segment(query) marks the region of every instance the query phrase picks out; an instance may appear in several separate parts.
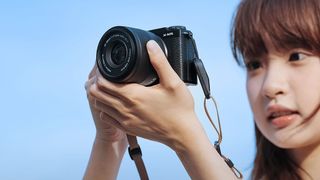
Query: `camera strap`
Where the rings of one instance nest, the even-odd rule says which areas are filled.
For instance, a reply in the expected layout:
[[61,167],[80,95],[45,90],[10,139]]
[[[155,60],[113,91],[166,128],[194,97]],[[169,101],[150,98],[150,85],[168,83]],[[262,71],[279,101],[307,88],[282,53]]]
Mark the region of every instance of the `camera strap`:
[[141,180],[149,180],[147,172],[142,158],[142,152],[137,140],[137,138],[136,136],[132,136],[128,134],[127,133],[128,144],[129,142],[128,152],[130,156],[130,158],[134,161],[139,174]]
[[[215,100],[211,95],[210,88],[210,82],[204,66],[202,62],[199,58],[194,58],[194,60],[193,60],[197,74],[201,85],[205,96],[204,101],[204,106],[205,112],[211,124],[214,128],[218,135],[218,140],[214,142],[214,147],[219,154],[224,160],[225,162],[235,175],[238,179],[242,179],[242,175],[240,171],[235,167],[232,161],[221,153],[221,150],[220,145],[222,141],[222,132],[219,114],[218,112],[218,108],[217,104]],[[215,109],[216,111],[216,115],[218,123],[218,129],[215,125],[208,111],[207,106],[207,100],[209,100],[211,99],[214,104]]]

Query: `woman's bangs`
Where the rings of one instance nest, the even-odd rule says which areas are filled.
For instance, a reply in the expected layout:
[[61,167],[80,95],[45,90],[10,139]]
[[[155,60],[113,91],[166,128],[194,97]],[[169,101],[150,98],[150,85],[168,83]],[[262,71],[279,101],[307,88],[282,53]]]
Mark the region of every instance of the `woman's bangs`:
[[[303,48],[312,51],[320,52],[320,27],[319,2],[311,1],[314,3],[298,0],[274,0],[254,2],[254,0],[251,2],[245,1],[245,3],[241,3],[238,10],[239,11],[237,16],[234,20],[234,29],[232,29],[232,48],[234,56],[239,64],[245,59],[249,58],[258,58],[269,52],[265,43],[267,38],[272,46],[279,51],[289,50],[295,48]],[[277,1],[277,3],[271,2],[273,1]]]

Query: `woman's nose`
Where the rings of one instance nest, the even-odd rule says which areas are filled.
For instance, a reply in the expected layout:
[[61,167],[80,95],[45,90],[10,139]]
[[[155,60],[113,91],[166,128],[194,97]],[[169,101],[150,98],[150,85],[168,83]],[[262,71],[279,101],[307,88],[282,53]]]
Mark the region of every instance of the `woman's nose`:
[[277,96],[286,94],[288,90],[288,82],[287,80],[288,74],[286,71],[286,70],[275,64],[270,66],[269,66],[264,77],[262,87],[262,92],[265,97],[269,99],[275,99]]

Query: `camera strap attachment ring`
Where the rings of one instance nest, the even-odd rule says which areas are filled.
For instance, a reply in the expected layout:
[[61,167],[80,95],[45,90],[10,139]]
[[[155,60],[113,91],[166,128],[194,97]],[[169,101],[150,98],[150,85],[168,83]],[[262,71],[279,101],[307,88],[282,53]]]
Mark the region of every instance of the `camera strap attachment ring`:
[[137,138],[136,136],[132,136],[127,134],[128,144],[129,142],[128,152],[130,156],[130,158],[134,161],[139,174],[141,180],[149,180],[149,179],[142,157],[142,152],[137,140]]

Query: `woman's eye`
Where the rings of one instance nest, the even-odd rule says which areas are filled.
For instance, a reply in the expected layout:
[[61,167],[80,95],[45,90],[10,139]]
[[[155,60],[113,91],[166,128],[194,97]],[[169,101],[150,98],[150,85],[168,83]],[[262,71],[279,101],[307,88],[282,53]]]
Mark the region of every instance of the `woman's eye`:
[[302,53],[294,52],[296,53],[292,53],[289,58],[289,61],[298,61],[304,59],[307,55]]
[[252,71],[258,69],[262,66],[261,62],[257,61],[251,61],[253,62],[248,62],[246,65],[246,67],[248,71]]

